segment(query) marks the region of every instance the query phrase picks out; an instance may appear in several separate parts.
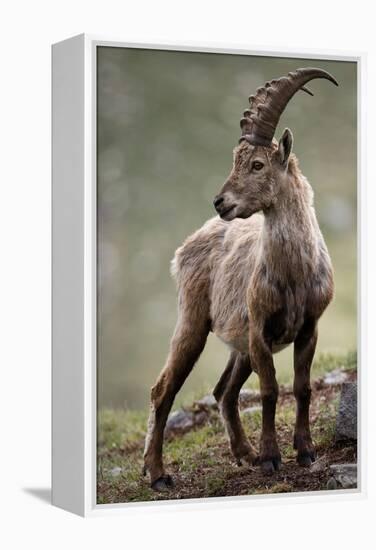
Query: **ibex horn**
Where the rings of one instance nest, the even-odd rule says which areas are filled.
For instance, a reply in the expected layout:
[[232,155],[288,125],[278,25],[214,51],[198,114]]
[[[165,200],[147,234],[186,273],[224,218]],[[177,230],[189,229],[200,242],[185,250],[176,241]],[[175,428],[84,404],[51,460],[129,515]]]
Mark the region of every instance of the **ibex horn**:
[[252,144],[270,147],[279,120],[287,104],[297,91],[301,90],[313,96],[313,93],[304,85],[311,80],[318,78],[327,79],[337,86],[338,84],[334,77],[326,71],[315,68],[300,68],[276,80],[266,82],[264,86],[257,89],[256,94],[249,97],[250,108],[245,112],[240,124],[242,131],[242,135],[239,141],[245,140]]

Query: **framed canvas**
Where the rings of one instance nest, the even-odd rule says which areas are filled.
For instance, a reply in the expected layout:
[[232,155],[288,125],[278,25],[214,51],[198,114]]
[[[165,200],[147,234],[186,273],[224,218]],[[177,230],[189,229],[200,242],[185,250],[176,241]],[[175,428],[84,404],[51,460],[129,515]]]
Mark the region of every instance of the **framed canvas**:
[[133,44],[81,35],[52,46],[52,91],[53,271],[52,492],[55,505],[84,516],[138,507],[177,506],[257,505],[268,500],[361,498],[365,491],[364,410],[362,354],[364,347],[364,263],[362,229],[364,223],[363,110],[364,55],[333,52],[272,51],[207,44]]

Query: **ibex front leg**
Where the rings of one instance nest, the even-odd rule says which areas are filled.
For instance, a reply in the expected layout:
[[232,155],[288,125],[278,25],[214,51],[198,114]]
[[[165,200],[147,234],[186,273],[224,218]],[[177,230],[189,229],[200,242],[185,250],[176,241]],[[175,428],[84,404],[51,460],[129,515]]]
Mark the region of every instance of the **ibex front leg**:
[[294,448],[298,450],[297,459],[298,463],[303,466],[310,466],[315,459],[315,450],[311,438],[309,420],[309,412],[311,391],[310,384],[310,371],[317,341],[317,324],[315,319],[308,319],[304,324],[294,344],[294,385],[293,389],[297,404],[296,423],[294,437]]
[[250,340],[250,359],[253,369],[258,374],[260,382],[260,389],[262,404],[262,429],[260,445],[260,463],[262,470],[266,473],[270,474],[279,469],[281,462],[281,456],[277,442],[275,426],[275,415],[278,396],[278,385],[276,380],[272,352],[270,347],[265,340],[262,333],[251,327]]
[[144,456],[144,472],[148,471],[150,475],[151,485],[155,490],[165,490],[173,485],[171,477],[165,474],[162,457],[164,428],[176,394],[180,389],[199,356],[205,344],[209,329],[209,324],[205,319],[192,315],[184,314],[179,321],[172,339],[166,364],[151,391],[151,402],[148,426],[148,432],[146,438]]

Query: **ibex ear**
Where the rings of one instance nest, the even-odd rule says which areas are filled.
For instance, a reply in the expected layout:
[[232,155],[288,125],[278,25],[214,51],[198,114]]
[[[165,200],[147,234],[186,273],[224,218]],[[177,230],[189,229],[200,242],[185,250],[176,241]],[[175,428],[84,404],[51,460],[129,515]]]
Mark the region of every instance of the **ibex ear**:
[[283,166],[287,166],[288,160],[292,149],[293,141],[293,136],[291,131],[287,128],[286,128],[279,142],[278,149],[279,156],[280,162]]

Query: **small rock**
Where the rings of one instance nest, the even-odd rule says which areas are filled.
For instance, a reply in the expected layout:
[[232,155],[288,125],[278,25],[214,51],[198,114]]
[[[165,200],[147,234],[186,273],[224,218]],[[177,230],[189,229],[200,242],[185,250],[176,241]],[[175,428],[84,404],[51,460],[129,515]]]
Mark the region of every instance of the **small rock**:
[[341,368],[338,368],[334,370],[325,375],[323,381],[325,385],[338,385],[342,384],[346,381],[348,377],[347,373],[342,370]]
[[195,416],[193,412],[183,410],[179,410],[174,412],[170,415],[166,424],[166,433],[184,432],[188,431],[194,427],[195,423]]
[[110,475],[111,473],[112,477],[117,477],[121,474],[122,470],[122,468],[120,467],[115,467],[110,470]]
[[208,415],[207,411],[199,411],[201,412],[196,412],[194,415],[194,425],[196,426],[200,426],[205,423],[208,419],[209,417],[209,413]]
[[332,477],[328,480],[327,485],[327,489],[330,490],[336,490],[338,487],[337,483],[335,479],[335,478]]
[[239,396],[239,404],[241,408],[243,408],[249,406],[252,402],[252,401],[259,399],[259,392],[255,390],[246,388],[240,391]]
[[338,488],[348,489],[357,487],[357,464],[336,464],[330,466],[330,471],[332,475],[331,479],[333,479],[336,481]]
[[342,385],[339,408],[337,414],[335,436],[336,441],[351,440],[357,440],[357,386],[356,382],[349,382]]
[[248,407],[242,410],[242,413],[245,414],[249,414],[251,415],[257,412],[258,412],[262,411],[262,407],[257,405],[249,407]]
[[327,456],[323,456],[318,459],[311,465],[310,470],[312,473],[316,473],[320,472],[325,471],[328,466],[328,461],[326,457]]
[[200,408],[211,409],[217,409],[218,405],[214,395],[210,394],[205,396],[194,404]]

